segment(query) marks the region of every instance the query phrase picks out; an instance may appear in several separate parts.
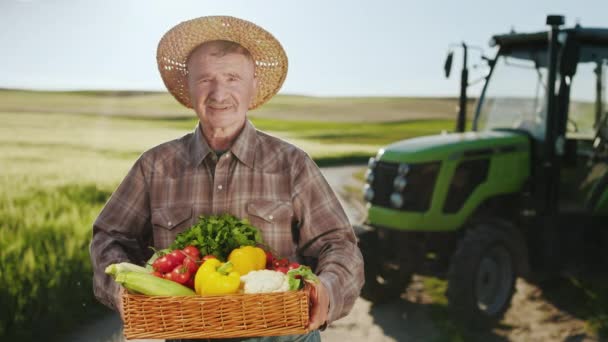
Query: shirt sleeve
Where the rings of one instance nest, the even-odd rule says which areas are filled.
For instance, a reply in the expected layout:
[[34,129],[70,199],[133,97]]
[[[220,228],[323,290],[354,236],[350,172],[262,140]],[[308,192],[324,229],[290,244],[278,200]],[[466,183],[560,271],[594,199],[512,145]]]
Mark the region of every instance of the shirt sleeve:
[[145,175],[144,159],[140,158],[135,164],[110,198],[93,224],[93,234],[90,246],[90,253],[93,269],[93,289],[96,297],[101,303],[115,310],[119,301],[118,294],[119,287],[110,276],[105,274],[105,268],[111,264],[121,262],[129,262],[142,265],[145,261],[146,246],[150,245],[151,229],[150,222],[149,193]]
[[294,163],[293,202],[295,216],[298,221],[299,231],[298,250],[304,256],[318,259],[315,271],[328,290],[330,302],[330,308],[328,316],[328,323],[343,317],[349,313],[358,297],[364,281],[363,264],[363,259],[357,244],[354,231],[336,196],[316,165],[306,154],[299,163]]

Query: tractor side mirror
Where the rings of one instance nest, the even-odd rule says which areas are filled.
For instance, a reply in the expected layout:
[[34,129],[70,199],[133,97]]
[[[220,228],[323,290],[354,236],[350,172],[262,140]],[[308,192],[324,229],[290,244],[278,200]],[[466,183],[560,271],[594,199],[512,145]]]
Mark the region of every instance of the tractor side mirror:
[[451,72],[453,57],[453,51],[449,51],[444,64],[445,77],[448,78]]

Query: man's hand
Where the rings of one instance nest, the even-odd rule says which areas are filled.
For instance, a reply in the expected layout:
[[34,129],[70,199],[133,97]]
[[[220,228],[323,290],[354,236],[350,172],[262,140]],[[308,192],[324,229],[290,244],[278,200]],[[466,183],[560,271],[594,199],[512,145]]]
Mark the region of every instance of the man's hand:
[[311,290],[310,298],[312,306],[310,314],[309,330],[316,330],[326,322],[328,317],[329,305],[329,296],[326,288],[320,280]]

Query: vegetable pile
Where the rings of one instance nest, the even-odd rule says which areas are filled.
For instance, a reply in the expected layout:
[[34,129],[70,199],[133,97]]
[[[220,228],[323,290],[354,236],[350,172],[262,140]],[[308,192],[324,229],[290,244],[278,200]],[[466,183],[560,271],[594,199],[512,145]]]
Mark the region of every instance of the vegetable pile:
[[179,234],[169,248],[157,251],[144,267],[126,263],[114,264],[107,267],[106,273],[114,276],[115,280],[130,291],[147,295],[167,295],[171,296],[192,295],[220,295],[236,293],[265,293],[297,290],[303,287],[305,282],[317,283],[318,279],[309,267],[276,256],[268,250],[263,249],[261,233],[247,221],[228,215],[201,217],[198,223],[189,229]]

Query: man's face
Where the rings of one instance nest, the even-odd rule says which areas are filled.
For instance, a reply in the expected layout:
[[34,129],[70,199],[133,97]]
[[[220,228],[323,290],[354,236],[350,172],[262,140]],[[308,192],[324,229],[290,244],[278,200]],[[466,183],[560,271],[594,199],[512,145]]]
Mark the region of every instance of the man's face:
[[239,129],[244,123],[249,105],[255,95],[257,81],[254,76],[254,62],[244,55],[237,53],[228,53],[223,56],[213,44],[207,44],[196,49],[190,57],[187,65],[188,71],[188,82],[190,97],[194,108],[200,121],[206,128],[215,129]]

